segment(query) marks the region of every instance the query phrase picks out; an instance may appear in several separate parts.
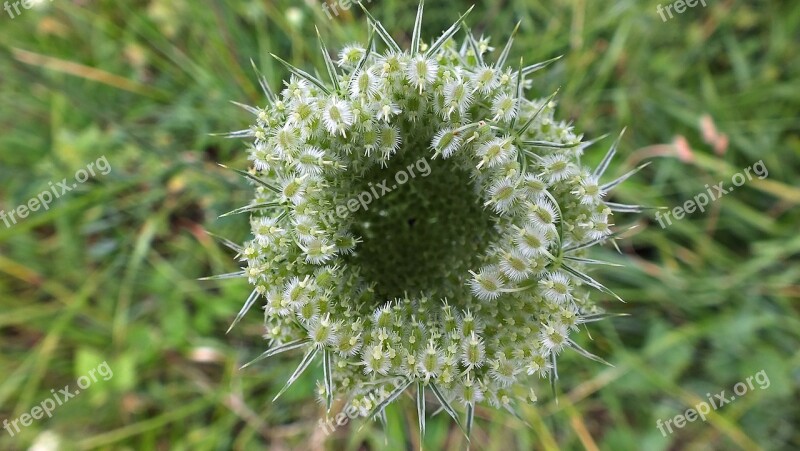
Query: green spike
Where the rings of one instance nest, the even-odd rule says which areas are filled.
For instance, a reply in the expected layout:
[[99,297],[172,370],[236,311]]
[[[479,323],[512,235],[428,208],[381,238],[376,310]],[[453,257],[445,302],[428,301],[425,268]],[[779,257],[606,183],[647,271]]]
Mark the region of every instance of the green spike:
[[[516,97],[518,112],[521,112],[522,106],[523,95],[522,90],[522,77],[523,79],[522,71],[523,59],[521,56],[519,63],[519,68],[517,72]],[[516,124],[519,113],[512,118],[509,129],[513,130]],[[521,137],[523,133],[519,133],[519,137]]]
[[510,53],[514,38],[516,34],[520,27],[521,21],[518,21],[509,38],[507,42],[496,63],[495,68],[500,69],[504,66],[507,59]]
[[597,362],[604,364],[611,367],[615,367],[605,360],[591,353],[580,346],[575,342],[571,339],[567,338],[567,343],[570,347],[574,349],[580,354],[585,357]]
[[601,162],[595,170],[593,176],[599,179],[604,173],[613,158],[615,154],[619,144],[627,128],[623,128],[618,137],[609,149]]
[[462,27],[464,30],[467,37],[466,41],[472,50],[475,55],[476,60],[478,64],[483,65],[484,63],[482,55],[478,44],[475,40],[474,36],[471,31],[470,27],[463,22],[462,23]]
[[339,92],[341,90],[339,81],[335,66],[325,45],[318,28],[315,25],[315,29],[317,34],[320,47],[328,74],[332,82],[335,91]]
[[520,130],[515,133],[520,140],[524,134],[532,124],[534,121],[556,96],[561,88],[559,88],[545,100],[540,108],[536,112],[535,114],[531,116],[527,122],[522,126]]
[[420,444],[422,444],[425,433],[426,425],[425,408],[425,404],[424,385],[422,381],[417,382],[416,403],[418,416],[420,439]]
[[230,332],[237,323],[242,319],[252,306],[258,298],[259,294],[258,289],[254,289],[249,296],[245,302],[243,306],[226,332],[226,334]]
[[286,343],[270,349],[266,351],[251,361],[241,367],[243,369],[259,361],[272,356],[295,349],[300,347],[310,342],[310,338],[303,338]]
[[632,170],[615,180],[601,186],[601,191],[610,191],[621,183],[640,171],[644,168],[651,164],[651,162],[647,162],[643,164]]
[[331,94],[331,91],[326,87],[322,81],[308,73],[298,68],[274,54],[270,53],[271,56],[280,62],[293,74],[305,80],[319,88],[323,93],[327,95]]
[[295,371],[286,383],[285,385],[273,399],[273,402],[279,398],[302,374],[307,368],[313,360],[317,353],[319,352],[320,348],[315,346],[308,351],[301,361],[299,365]]
[[395,40],[391,36],[385,28],[366,8],[361,2],[356,2],[361,8],[367,16],[371,24],[387,46],[389,47],[389,49],[395,52],[400,53],[401,49]]
[[218,217],[220,218],[245,213],[267,208],[279,207],[283,205],[278,202],[267,202],[265,203],[255,204],[242,207],[236,209],[229,212],[223,214]]
[[332,405],[333,397],[333,372],[331,351],[326,348],[323,351],[323,372],[326,395],[326,409],[329,414]]
[[220,163],[219,166],[233,171],[255,182],[264,187],[277,194],[282,192],[277,188],[248,172],[244,171],[238,169],[230,168]]
[[441,46],[457,32],[460,27],[461,23],[468,14],[474,9],[474,5],[463,14],[459,18],[453,25],[449,28],[432,44],[430,48],[426,51],[425,56],[428,57],[432,56]]
[[416,16],[412,35],[411,50],[411,55],[416,56],[419,52],[420,45],[421,41],[421,33],[422,21],[424,5],[424,0],[420,0],[418,7]]
[[427,385],[429,385],[432,391],[444,410],[447,412],[460,428],[464,431],[464,427],[462,425],[456,412],[438,388],[432,381]]
[[[401,384],[394,388],[387,397],[380,402],[376,404],[367,416],[367,418],[372,418],[384,411],[385,408],[390,404],[398,397],[410,386],[413,381],[409,379],[406,384]],[[366,423],[359,428],[360,431],[364,427]]]
[[553,58],[545,61],[528,66],[523,69],[523,74],[527,76],[539,70],[544,68],[553,63],[563,58],[563,54]]

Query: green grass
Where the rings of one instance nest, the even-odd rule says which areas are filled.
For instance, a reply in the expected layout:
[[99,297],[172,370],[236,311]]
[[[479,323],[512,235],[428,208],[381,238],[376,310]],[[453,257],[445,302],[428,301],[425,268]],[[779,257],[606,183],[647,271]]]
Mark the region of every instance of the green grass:
[[[249,232],[244,216],[216,218],[250,199],[248,184],[216,163],[242,168],[247,164],[242,142],[208,135],[247,127],[249,117],[228,101],[263,104],[249,60],[253,59],[276,88],[287,72],[267,55],[270,51],[304,69],[323,68],[313,27],[317,24],[331,51],[367,35],[365,21],[353,9],[329,21],[316,1],[53,1],[12,20],[0,10],[0,207],[8,211],[104,155],[113,168],[10,228],[0,224],[0,419],[16,418],[105,360],[115,373],[13,437],[0,430],[0,449],[24,449],[48,430],[60,436],[63,449],[407,449],[419,447],[413,398],[404,399],[388,411],[389,432],[356,421],[326,439],[315,426],[324,410],[309,396],[322,369],[316,367],[275,403],[270,402],[301,357],[294,355],[275,358],[241,371],[237,368],[265,349],[258,314],[252,311],[229,335],[223,334],[250,291],[244,281],[204,282],[197,278],[237,270],[232,254],[203,229],[241,242]],[[534,92],[545,97],[561,86],[559,114],[591,138],[628,128],[612,171],[620,175],[645,159],[655,162],[620,188],[616,201],[673,207],[762,159],[769,173],[663,230],[650,215],[619,215],[618,226],[638,225],[619,242],[624,258],[607,246],[599,255],[627,265],[594,273],[628,302],[604,301],[607,310],[631,315],[591,325],[581,344],[615,365],[608,368],[569,353],[561,357],[557,405],[545,380],[534,383],[539,402],[521,411],[525,423],[502,412],[478,409],[472,449],[800,449],[800,282],[800,137],[800,5],[788,0],[770,2],[707,0],[708,8],[692,8],[664,24],[653,1],[620,0],[615,2],[513,0],[478,3],[469,21],[474,33],[491,35],[499,47],[518,20],[522,25],[511,56],[532,63],[564,54],[564,58],[534,77]],[[656,429],[656,419],[665,420],[764,369],[771,386],[755,390],[665,438]],[[369,7],[405,45],[414,19],[414,2],[373,0]],[[424,38],[431,39],[469,6],[466,1],[427,1]],[[425,449],[465,449],[465,439],[444,414],[429,420]],[[730,141],[721,156],[703,141],[699,121],[707,113]],[[693,161],[680,160],[671,143],[682,135],[694,151]],[[603,151],[587,154],[588,163],[597,163]]]

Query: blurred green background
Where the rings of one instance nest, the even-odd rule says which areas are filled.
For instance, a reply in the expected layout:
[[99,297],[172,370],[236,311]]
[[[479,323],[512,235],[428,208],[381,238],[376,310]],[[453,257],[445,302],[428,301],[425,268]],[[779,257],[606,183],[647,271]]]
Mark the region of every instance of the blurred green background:
[[[363,15],[352,8],[329,20],[317,0],[166,1],[51,0],[13,15],[0,10],[0,207],[8,212],[104,156],[112,167],[9,228],[0,221],[0,419],[15,419],[105,361],[114,373],[15,435],[0,430],[0,449],[217,450],[418,449],[414,401],[405,398],[388,410],[388,431],[358,420],[327,437],[316,425],[324,411],[311,394],[322,369],[314,368],[274,404],[271,400],[298,363],[299,355],[281,356],[242,371],[237,368],[266,348],[256,309],[228,336],[225,331],[250,291],[245,280],[197,281],[199,277],[236,271],[232,253],[204,229],[240,242],[249,234],[245,216],[216,217],[250,200],[250,186],[216,163],[245,168],[244,143],[209,135],[248,127],[251,117],[228,101],[263,104],[249,59],[253,59],[276,89],[287,74],[267,53],[274,52],[301,68],[323,67],[314,32],[316,24],[332,50],[367,36]],[[532,382],[539,402],[521,409],[522,420],[490,409],[478,409],[472,450],[577,449],[646,450],[697,449],[800,449],[800,187],[800,2],[711,0],[663,22],[655,1],[513,0],[478,3],[468,22],[476,34],[492,35],[494,46],[502,47],[517,20],[522,24],[511,56],[531,63],[564,54],[564,58],[535,76],[531,95],[546,96],[561,86],[558,115],[592,138],[628,127],[612,170],[619,175],[646,159],[655,162],[616,191],[615,201],[674,207],[763,159],[770,176],[746,182],[745,186],[662,230],[650,214],[616,216],[621,230],[637,224],[619,242],[623,256],[607,245],[597,255],[626,265],[594,273],[628,302],[602,301],[607,310],[631,315],[593,324],[580,343],[615,365],[609,368],[567,352],[561,356],[557,404],[545,380]],[[729,397],[735,384],[763,370],[770,386],[752,391],[665,438],[656,426],[724,389]],[[400,42],[408,42],[416,5],[414,1],[374,0],[368,6]],[[430,0],[426,4],[425,39],[432,39],[470,5],[466,1]],[[445,414],[429,419],[425,449],[466,449],[465,439]],[[600,160],[609,139],[585,157],[590,164]]]

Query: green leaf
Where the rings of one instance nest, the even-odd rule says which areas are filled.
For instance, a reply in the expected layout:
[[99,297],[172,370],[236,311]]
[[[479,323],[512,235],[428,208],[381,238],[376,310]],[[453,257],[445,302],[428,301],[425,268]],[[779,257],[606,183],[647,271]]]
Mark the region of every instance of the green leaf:
[[98,365],[104,361],[104,360],[101,354],[93,349],[86,347],[82,347],[77,350],[75,357],[75,377],[77,378],[88,374],[90,371],[95,369]]
[[132,390],[137,386],[137,374],[138,374],[134,357],[131,353],[126,353],[113,360],[109,367],[113,372],[113,377],[111,377],[114,387],[120,391],[125,392]]

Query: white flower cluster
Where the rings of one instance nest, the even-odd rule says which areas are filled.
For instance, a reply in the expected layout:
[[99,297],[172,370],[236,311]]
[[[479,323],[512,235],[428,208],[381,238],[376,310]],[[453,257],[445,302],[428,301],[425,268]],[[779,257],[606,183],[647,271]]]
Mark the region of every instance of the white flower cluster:
[[[567,346],[591,357],[568,337],[581,324],[603,317],[589,298],[589,287],[611,293],[583,272],[587,264],[598,263],[582,255],[588,247],[606,240],[610,234],[612,210],[633,211],[634,207],[605,203],[604,196],[619,180],[603,186],[599,181],[615,147],[595,172],[580,164],[580,156],[587,145],[569,124],[555,120],[553,98],[529,100],[523,95],[532,85],[525,77],[546,64],[514,67],[505,64],[511,41],[495,61],[489,62],[489,41],[468,36],[460,46],[452,37],[459,23],[430,45],[420,44],[418,27],[410,50],[401,50],[377,22],[371,22],[388,49],[378,53],[375,44],[346,46],[334,62],[325,53],[330,81],[325,82],[287,64],[293,74],[278,96],[265,87],[270,102],[263,108],[246,107],[258,117],[255,127],[231,135],[255,138],[249,154],[255,169],[248,176],[257,182],[254,204],[239,210],[252,213],[252,239],[240,250],[247,277],[256,288],[244,310],[260,298],[265,304],[266,337],[275,350],[306,348],[306,356],[290,382],[320,353],[323,357],[326,378],[318,385],[321,399],[345,396],[366,415],[383,410],[363,395],[387,379],[400,376],[419,384],[419,391],[430,387],[445,405],[456,399],[470,411],[481,401],[510,409],[530,375],[555,377],[555,356]],[[343,218],[332,213],[342,202],[422,156],[432,159],[432,174],[394,191],[368,210]]]

